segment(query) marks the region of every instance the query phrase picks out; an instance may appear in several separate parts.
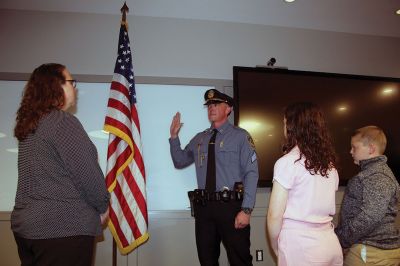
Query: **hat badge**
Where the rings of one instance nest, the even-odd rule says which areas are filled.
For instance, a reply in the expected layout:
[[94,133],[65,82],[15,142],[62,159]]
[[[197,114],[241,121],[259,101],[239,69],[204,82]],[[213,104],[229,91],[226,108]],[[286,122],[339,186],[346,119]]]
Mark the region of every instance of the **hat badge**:
[[208,93],[207,97],[209,98],[207,99],[212,99],[214,96],[214,91],[212,90],[211,89]]

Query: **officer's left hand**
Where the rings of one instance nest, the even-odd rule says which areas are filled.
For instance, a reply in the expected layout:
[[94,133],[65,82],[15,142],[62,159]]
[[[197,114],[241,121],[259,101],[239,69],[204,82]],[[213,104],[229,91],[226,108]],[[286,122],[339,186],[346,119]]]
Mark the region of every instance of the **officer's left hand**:
[[236,229],[240,229],[246,227],[250,222],[250,214],[247,214],[242,211],[241,211],[236,215],[235,222],[235,227]]

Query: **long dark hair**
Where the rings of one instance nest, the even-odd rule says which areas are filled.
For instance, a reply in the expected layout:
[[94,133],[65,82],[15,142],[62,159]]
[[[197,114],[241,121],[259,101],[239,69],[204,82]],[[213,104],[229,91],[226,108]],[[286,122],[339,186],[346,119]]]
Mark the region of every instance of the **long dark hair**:
[[328,130],[324,116],[321,109],[315,104],[307,102],[299,102],[288,105],[284,112],[286,123],[286,128],[287,136],[283,148],[284,153],[288,153],[293,148],[297,145],[299,148],[301,154],[299,160],[304,156],[305,158],[305,168],[312,174],[320,174],[326,177],[329,170],[336,167],[337,157],[333,145],[331,137]]
[[64,92],[61,85],[66,82],[63,73],[65,67],[64,65],[53,63],[49,64],[43,64],[35,69],[31,75],[24,89],[20,106],[17,112],[16,121],[16,125],[14,129],[14,136],[20,141],[24,140],[29,134],[34,133],[38,125],[40,119],[45,115],[55,109],[61,109],[64,103]]

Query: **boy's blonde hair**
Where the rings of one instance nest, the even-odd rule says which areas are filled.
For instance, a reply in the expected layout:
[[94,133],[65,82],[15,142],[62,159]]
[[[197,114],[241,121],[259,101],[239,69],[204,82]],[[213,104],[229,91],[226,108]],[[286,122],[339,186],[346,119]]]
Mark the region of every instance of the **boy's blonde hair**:
[[356,130],[352,136],[352,137],[356,137],[360,138],[364,145],[373,144],[375,144],[378,150],[379,154],[383,154],[386,148],[387,142],[386,136],[385,135],[382,129],[376,126],[366,126]]

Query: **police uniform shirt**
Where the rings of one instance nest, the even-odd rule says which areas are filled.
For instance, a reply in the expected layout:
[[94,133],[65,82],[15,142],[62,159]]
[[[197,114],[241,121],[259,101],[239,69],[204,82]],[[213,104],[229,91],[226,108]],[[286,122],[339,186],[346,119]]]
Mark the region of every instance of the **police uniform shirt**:
[[[224,186],[233,191],[235,182],[242,182],[244,186],[244,197],[242,207],[253,208],[255,203],[256,191],[259,174],[256,154],[253,142],[248,132],[241,128],[234,126],[227,121],[218,130],[215,143],[216,177],[216,191],[220,191]],[[179,169],[186,167],[194,162],[196,167],[196,175],[199,189],[204,189],[206,182],[207,166],[208,144],[213,132],[213,128],[209,128],[195,136],[182,151],[179,137],[173,139],[169,138],[171,156],[175,167]]]

